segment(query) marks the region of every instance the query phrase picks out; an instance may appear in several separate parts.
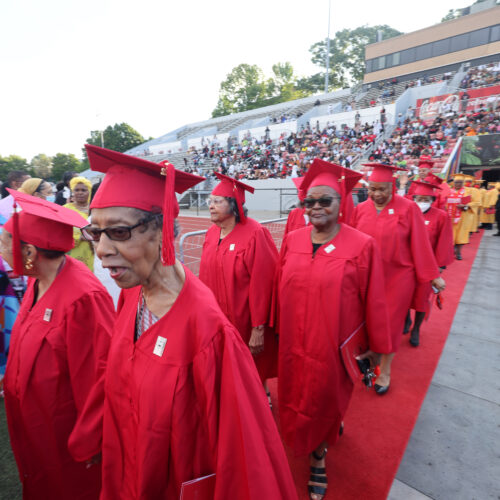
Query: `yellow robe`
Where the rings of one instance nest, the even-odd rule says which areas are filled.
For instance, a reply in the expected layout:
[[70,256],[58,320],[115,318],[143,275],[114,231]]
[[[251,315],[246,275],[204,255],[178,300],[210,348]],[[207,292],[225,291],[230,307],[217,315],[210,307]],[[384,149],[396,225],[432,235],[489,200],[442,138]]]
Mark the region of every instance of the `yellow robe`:
[[[89,242],[83,239],[80,229],[74,228],[73,232],[74,248],[66,253],[70,256],[82,262],[93,272],[94,270],[94,250],[91,242]],[[87,220],[90,215],[80,210],[72,203],[68,203],[63,206],[65,207],[74,210]]]
[[492,224],[495,222],[495,214],[485,214],[485,209],[490,207],[494,208],[499,196],[499,192],[495,187],[485,193],[485,199],[483,203],[483,208],[480,219],[481,223]]
[[464,190],[464,196],[471,196],[471,202],[466,206],[470,206],[469,210],[463,211],[461,214],[459,222],[456,224],[452,224],[453,230],[454,243],[460,245],[469,243],[469,236],[474,219],[474,206],[479,206],[474,203],[479,203],[479,201],[474,202],[474,195],[472,192],[473,188],[465,187]]
[[478,189],[473,187],[469,187],[470,193],[472,200],[468,205],[471,208],[467,211],[470,212],[470,225],[469,232],[477,232],[479,225],[479,215],[480,209],[482,202],[482,195],[480,189]]

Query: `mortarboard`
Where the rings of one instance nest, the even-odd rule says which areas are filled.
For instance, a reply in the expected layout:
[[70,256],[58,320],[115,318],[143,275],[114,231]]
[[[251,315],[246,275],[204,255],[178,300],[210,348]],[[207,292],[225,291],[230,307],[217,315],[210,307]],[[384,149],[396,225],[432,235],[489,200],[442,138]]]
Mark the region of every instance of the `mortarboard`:
[[397,171],[407,171],[404,167],[394,166],[378,163],[365,163],[362,165],[373,168],[371,175],[369,177],[369,181],[374,182],[389,182],[394,183],[395,178],[397,175]]
[[306,195],[306,194],[301,188],[303,177],[294,177],[296,178],[292,178],[292,180],[297,189],[298,193],[298,197],[301,202],[305,199]]
[[[73,227],[81,228],[88,225],[88,221],[75,211],[45,200],[7,188],[9,192],[14,198],[14,212],[11,218],[5,224],[4,229],[12,234],[13,242],[12,250],[13,254],[13,264],[14,272],[19,275],[23,274],[23,265],[21,251],[21,242],[25,242],[42,249],[66,252],[74,247],[73,232]],[[17,209],[17,204],[22,208],[21,213]]]
[[345,215],[348,201],[347,196],[352,190],[360,179],[362,178],[362,174],[333,163],[327,162],[323,160],[316,158],[311,165],[302,181],[301,188],[306,194],[310,187],[321,186],[329,186],[341,195],[341,200],[339,212],[339,222],[343,222]]
[[457,173],[452,175],[453,180],[458,180],[462,181],[466,180],[466,175],[461,173]]
[[413,183],[417,186],[416,189],[413,194],[415,196],[436,196],[436,194],[435,190],[439,189],[439,187],[433,184],[427,182],[419,181],[413,181]]
[[445,181],[442,178],[432,173],[430,173],[424,178],[424,182],[427,182],[434,185],[435,186],[439,186]]
[[206,178],[176,170],[170,162],[164,161],[159,164],[139,158],[92,145],[85,144],[91,170],[107,173],[93,198],[90,208],[125,207],[136,208],[150,212],[161,212],[163,216],[163,226],[162,261],[163,265],[174,265],[175,257],[173,230],[173,220],[180,213],[175,193],[182,193]]
[[213,190],[211,194],[218,196],[235,198],[238,208],[241,223],[246,223],[246,220],[243,209],[243,205],[245,202],[245,191],[254,192],[254,188],[242,182],[228,176],[216,172],[215,175],[221,181]]
[[432,168],[435,162],[430,155],[421,155],[418,162],[418,168]]

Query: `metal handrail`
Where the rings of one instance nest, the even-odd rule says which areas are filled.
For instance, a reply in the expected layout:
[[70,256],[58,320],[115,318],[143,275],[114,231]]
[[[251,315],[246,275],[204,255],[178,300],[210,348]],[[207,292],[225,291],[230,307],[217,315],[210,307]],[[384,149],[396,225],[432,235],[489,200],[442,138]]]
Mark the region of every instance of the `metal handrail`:
[[[206,234],[208,230],[201,230],[199,231],[195,231],[186,233],[182,235],[179,241],[179,260],[184,264],[184,247],[183,245],[186,238],[188,237]],[[258,222],[261,224],[266,224],[278,222],[283,222],[287,220],[287,218],[280,218],[276,219],[271,219]]]

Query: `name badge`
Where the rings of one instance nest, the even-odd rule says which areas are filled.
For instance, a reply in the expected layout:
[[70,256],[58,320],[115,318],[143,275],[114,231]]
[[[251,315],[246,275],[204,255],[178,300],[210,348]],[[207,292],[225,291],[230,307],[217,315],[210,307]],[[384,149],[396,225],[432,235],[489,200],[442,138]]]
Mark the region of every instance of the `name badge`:
[[426,220],[425,221],[425,225],[429,225],[430,223],[430,221]]
[[50,322],[52,314],[52,309],[47,308],[44,313],[43,320],[47,322]]
[[235,246],[234,242],[233,244],[230,244],[229,249],[230,251],[234,251],[235,247]]
[[162,337],[158,336],[155,347],[153,353],[154,354],[160,357],[162,356],[167,342],[167,338]]
[[330,253],[335,249],[335,246],[332,244],[328,245],[325,249],[325,252],[329,254]]
[[395,214],[394,213],[394,209],[388,209],[388,213],[391,215]]

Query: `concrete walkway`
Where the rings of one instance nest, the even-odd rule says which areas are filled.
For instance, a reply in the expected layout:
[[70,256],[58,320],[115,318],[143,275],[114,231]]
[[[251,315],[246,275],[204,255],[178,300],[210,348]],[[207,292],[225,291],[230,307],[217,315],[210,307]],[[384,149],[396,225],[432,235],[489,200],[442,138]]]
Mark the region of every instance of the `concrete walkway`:
[[425,399],[418,419],[389,496],[389,500],[418,500],[430,498],[437,500],[477,500],[500,499],[500,237],[493,237],[493,231],[486,231],[482,240],[440,361]]

